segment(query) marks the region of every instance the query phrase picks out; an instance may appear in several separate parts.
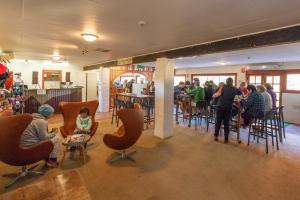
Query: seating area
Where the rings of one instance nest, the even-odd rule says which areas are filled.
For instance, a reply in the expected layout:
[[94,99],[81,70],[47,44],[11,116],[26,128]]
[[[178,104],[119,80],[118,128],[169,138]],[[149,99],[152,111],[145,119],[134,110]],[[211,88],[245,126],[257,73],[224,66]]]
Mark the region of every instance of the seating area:
[[259,0],[243,1],[210,0],[160,1],[110,1],[106,0],[68,1],[31,1],[20,0],[2,2],[0,16],[1,33],[0,42],[0,200],[195,200],[300,200],[300,26],[297,21],[300,17],[300,3],[294,0],[276,1]]

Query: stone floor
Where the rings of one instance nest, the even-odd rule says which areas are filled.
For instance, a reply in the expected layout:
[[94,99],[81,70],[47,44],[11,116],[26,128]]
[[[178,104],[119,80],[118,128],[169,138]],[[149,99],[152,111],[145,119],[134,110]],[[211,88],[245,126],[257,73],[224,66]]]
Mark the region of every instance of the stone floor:
[[[242,144],[237,144],[233,133],[229,144],[214,142],[211,132],[207,133],[204,128],[200,128],[196,131],[192,128],[187,128],[185,124],[174,125],[174,136],[166,140],[161,140],[153,136],[153,129],[146,130],[136,145],[132,149],[138,152],[134,156],[136,163],[128,161],[121,161],[112,165],[107,163],[108,159],[115,155],[113,151],[105,146],[102,141],[103,134],[116,130],[116,125],[110,125],[110,113],[97,115],[100,124],[98,131],[93,139],[94,145],[88,147],[87,163],[83,165],[78,154],[73,161],[67,158],[57,169],[49,169],[43,177],[31,177],[20,182],[12,188],[6,190],[2,187],[9,182],[8,178],[0,178],[0,200],[13,199],[24,199],[24,194],[28,194],[28,199],[41,199],[39,195],[46,193],[47,199],[72,199],[115,200],[131,199],[138,200],[181,200],[206,199],[239,200],[243,199],[269,200],[296,200],[300,199],[300,127],[289,125],[287,129],[287,138],[280,146],[280,151],[271,148],[269,155],[265,154],[264,144],[251,143],[249,148],[246,144],[247,131],[242,131]],[[66,196],[60,195],[68,187],[81,187],[83,198],[77,198],[77,192],[73,196],[65,191]],[[63,185],[55,184],[55,179],[66,176],[79,184],[71,184],[67,187]],[[17,171],[17,168],[0,163],[0,174]],[[63,123],[59,115],[50,120],[50,127],[57,127]],[[49,191],[43,187],[56,187],[54,191]],[[40,170],[45,170],[41,162]],[[11,198],[15,194],[21,194]]]

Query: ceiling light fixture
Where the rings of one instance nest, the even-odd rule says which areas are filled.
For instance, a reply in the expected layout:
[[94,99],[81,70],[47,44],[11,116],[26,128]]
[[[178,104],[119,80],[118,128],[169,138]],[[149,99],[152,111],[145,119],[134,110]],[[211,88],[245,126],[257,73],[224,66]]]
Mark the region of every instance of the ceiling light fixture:
[[87,41],[90,42],[96,41],[95,40],[99,37],[97,35],[89,33],[85,33],[81,34],[82,38]]
[[53,55],[52,58],[53,60],[57,61],[61,59],[61,56],[59,55]]
[[217,63],[221,65],[225,65],[229,64],[229,62],[223,61]]

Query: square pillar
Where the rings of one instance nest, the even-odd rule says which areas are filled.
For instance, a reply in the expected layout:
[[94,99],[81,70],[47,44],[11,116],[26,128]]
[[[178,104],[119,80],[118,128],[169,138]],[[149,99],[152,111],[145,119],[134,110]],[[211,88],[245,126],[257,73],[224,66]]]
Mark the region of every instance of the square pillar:
[[109,112],[110,91],[110,70],[111,69],[107,68],[100,67],[99,72],[98,90],[99,108],[98,107],[99,112]]
[[162,139],[170,137],[173,135],[173,119],[174,85],[174,71],[175,61],[171,59],[164,58],[160,58],[156,60],[155,75],[155,79],[154,77],[155,85],[155,121],[154,136],[158,137]]

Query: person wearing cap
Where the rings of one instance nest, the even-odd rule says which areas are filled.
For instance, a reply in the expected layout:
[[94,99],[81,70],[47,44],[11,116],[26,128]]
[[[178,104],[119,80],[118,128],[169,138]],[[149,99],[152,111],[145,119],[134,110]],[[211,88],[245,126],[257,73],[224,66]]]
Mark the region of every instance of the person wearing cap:
[[58,167],[57,157],[60,141],[59,137],[56,135],[57,131],[57,129],[52,129],[52,131],[48,133],[48,124],[47,120],[53,115],[54,111],[53,107],[47,104],[46,104],[39,106],[38,113],[32,113],[33,119],[26,129],[22,135],[21,140],[21,146],[26,147],[32,146],[45,140],[49,140],[53,143],[54,147],[52,151],[49,156],[49,158],[47,162],[47,166],[52,167]]

